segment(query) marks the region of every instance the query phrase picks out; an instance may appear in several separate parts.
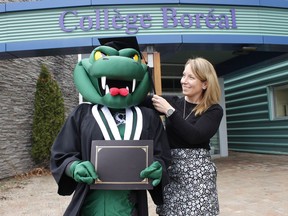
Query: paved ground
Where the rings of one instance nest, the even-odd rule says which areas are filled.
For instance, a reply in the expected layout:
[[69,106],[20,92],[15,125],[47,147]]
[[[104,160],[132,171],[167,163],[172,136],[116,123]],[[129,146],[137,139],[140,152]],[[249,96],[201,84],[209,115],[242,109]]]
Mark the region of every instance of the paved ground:
[[[218,169],[218,186],[221,212],[220,216],[281,216],[288,215],[288,156],[266,155],[230,152],[229,157],[214,159]],[[71,197],[62,197],[57,195],[56,190],[56,185],[53,179],[50,175],[44,175],[39,171],[38,176],[34,174],[32,177],[16,178],[0,181],[0,216],[58,216],[62,215]],[[149,205],[150,216],[156,216],[153,203],[150,200]]]

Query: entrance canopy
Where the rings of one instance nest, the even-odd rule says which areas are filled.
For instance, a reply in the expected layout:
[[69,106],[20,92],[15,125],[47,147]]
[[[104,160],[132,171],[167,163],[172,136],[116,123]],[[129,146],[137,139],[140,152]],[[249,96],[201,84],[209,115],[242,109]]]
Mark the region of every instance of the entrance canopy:
[[196,55],[204,57],[211,61],[222,75],[244,66],[268,59],[286,53],[288,49],[288,2],[284,0],[237,0],[233,1],[221,0],[217,1],[211,0],[168,0],[164,1],[144,0],[140,1],[130,0],[121,2],[114,0],[46,0],[42,1],[23,2],[0,4],[1,23],[0,30],[0,59],[30,57],[37,56],[88,53],[95,47],[99,45],[98,38],[128,36],[136,36],[143,51],[148,47],[161,53],[161,65],[169,67],[182,67],[188,58]]

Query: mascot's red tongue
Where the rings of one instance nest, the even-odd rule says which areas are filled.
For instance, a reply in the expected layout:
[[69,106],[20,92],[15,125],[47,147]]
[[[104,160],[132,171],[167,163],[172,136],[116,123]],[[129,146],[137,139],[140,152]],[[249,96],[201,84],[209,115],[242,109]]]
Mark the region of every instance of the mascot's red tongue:
[[114,87],[112,88],[110,88],[110,94],[113,96],[119,95],[120,93],[120,95],[125,97],[126,96],[130,93],[129,92],[126,88],[119,88],[121,89]]

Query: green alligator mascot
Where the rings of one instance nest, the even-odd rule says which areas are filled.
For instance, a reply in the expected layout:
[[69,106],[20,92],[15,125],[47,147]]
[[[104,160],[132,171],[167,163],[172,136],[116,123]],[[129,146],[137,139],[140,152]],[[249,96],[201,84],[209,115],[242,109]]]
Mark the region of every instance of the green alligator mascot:
[[[168,141],[158,114],[151,109],[138,106],[148,94],[152,84],[147,65],[143,63],[136,37],[128,38],[114,38],[99,40],[101,45],[94,49],[88,58],[78,62],[74,70],[74,84],[87,103],[80,103],[68,117],[53,145],[51,151],[51,171],[58,185],[58,195],[73,195],[72,199],[64,214],[70,216],[148,216],[147,190],[133,190],[91,189],[90,185],[94,184],[98,177],[97,171],[91,162],[91,144],[93,140],[153,140],[153,162],[139,173],[140,178],[148,179],[152,182],[153,188],[148,190],[156,206],[162,203],[162,192],[164,187],[168,182],[168,177],[166,170],[170,162],[170,151]],[[104,159],[109,161],[109,157]]]

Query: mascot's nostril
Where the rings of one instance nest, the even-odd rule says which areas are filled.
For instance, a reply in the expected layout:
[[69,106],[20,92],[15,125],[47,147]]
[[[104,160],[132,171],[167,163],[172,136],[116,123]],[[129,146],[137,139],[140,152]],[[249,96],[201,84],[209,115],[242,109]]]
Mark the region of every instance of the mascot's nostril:
[[107,57],[103,57],[103,60],[109,60],[109,58]]

